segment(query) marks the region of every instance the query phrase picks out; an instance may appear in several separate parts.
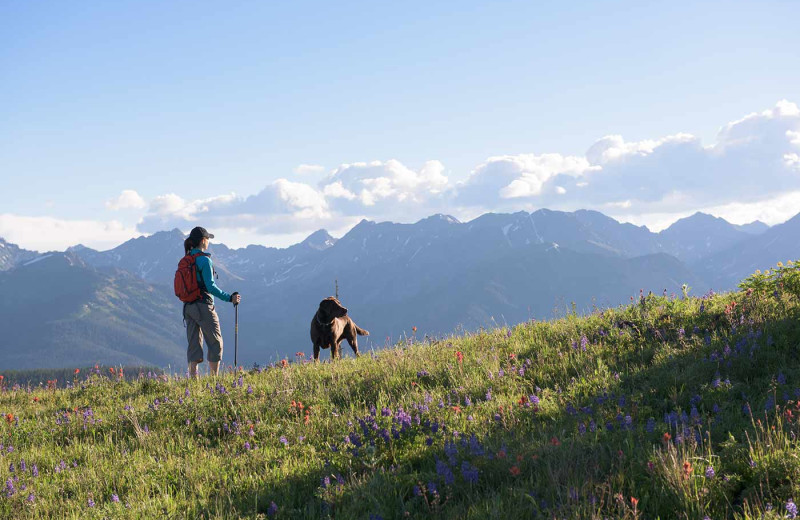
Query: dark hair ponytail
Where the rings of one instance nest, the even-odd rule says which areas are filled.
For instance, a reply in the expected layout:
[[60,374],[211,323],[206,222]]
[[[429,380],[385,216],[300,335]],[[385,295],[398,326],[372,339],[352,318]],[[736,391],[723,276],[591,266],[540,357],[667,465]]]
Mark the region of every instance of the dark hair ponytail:
[[199,244],[199,242],[195,241],[190,237],[186,239],[185,238],[184,245],[185,253],[187,254],[189,253],[191,249],[196,248]]

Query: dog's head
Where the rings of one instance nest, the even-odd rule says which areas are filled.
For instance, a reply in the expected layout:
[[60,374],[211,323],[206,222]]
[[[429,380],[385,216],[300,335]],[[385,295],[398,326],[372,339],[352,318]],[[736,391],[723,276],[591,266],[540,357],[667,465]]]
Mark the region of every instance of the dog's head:
[[324,321],[329,321],[338,318],[345,317],[347,314],[347,310],[335,297],[329,297],[321,301],[319,308],[320,318]]

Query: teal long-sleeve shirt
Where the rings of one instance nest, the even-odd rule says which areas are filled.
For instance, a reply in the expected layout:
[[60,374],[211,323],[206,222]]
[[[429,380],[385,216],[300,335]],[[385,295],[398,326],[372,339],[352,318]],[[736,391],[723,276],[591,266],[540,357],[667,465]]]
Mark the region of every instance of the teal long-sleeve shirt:
[[[227,302],[231,302],[231,294],[222,290],[216,285],[213,274],[213,264],[210,256],[204,256],[209,253],[204,253],[196,258],[198,281],[203,282],[211,300],[209,303],[213,303],[214,295],[223,301]],[[196,248],[189,251],[192,255],[203,252]]]

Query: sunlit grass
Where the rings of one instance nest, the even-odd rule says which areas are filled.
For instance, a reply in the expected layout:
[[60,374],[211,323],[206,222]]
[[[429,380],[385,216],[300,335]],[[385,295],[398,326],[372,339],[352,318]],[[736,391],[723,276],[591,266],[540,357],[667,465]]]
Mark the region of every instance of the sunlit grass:
[[800,493],[797,435],[800,327],[796,295],[762,275],[739,293],[690,298],[647,295],[631,305],[548,322],[533,322],[440,340],[406,343],[358,358],[314,365],[298,357],[290,363],[193,381],[159,375],[125,383],[102,367],[94,374],[79,373],[68,390],[3,386],[1,394],[0,518],[235,518],[246,517],[307,518],[725,518],[786,517]]

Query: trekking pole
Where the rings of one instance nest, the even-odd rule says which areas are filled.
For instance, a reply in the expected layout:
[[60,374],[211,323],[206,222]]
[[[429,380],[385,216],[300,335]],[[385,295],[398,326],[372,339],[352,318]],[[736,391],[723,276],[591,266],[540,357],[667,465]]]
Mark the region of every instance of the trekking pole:
[[[235,339],[234,343],[235,345],[234,360],[235,368],[238,367],[238,303],[234,303],[235,315]],[[234,295],[238,295],[238,293],[234,293]]]

